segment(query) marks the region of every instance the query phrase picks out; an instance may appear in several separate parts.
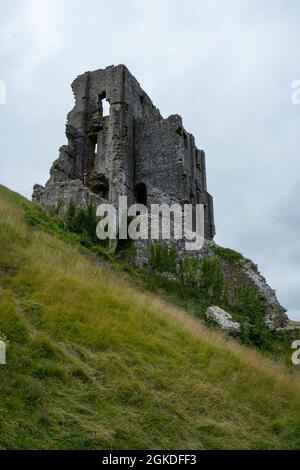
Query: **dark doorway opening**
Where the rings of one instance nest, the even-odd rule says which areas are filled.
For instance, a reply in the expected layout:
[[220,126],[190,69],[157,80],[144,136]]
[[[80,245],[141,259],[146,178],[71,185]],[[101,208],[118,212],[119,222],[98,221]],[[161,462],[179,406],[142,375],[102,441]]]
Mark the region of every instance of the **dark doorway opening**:
[[147,188],[145,184],[144,183],[140,183],[135,186],[135,199],[138,204],[142,204],[146,206],[147,204]]

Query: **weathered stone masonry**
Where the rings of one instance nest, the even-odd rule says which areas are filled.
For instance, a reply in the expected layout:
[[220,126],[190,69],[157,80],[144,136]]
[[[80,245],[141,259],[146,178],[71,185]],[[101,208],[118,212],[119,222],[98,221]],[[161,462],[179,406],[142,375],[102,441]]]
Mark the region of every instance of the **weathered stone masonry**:
[[[45,187],[35,185],[32,199],[47,208],[55,206],[62,200],[66,208],[72,199],[77,205],[98,204],[106,200],[117,206],[119,195],[127,195],[129,204],[136,202],[144,203],[148,206],[153,203],[203,203],[205,207],[205,237],[212,240],[215,233],[213,209],[213,199],[207,191],[206,181],[205,154],[195,146],[194,137],[184,129],[181,117],[173,114],[165,120],[135,79],[123,64],[85,73],[76,78],[72,85],[76,105],[68,115],[66,130],[68,145],[61,147],[59,157],[54,163],[50,171],[50,178]],[[108,100],[110,107],[109,115],[103,116],[103,101]]]

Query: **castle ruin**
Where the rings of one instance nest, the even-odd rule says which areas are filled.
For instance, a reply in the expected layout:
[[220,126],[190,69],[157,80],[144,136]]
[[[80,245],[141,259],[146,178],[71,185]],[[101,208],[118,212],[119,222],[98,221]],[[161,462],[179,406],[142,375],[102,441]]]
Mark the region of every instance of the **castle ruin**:
[[[66,129],[68,144],[61,147],[59,157],[53,164],[50,173],[50,178],[45,186],[34,185],[33,200],[48,209],[62,202],[66,208],[71,200],[78,206],[90,204],[98,205],[107,201],[118,207],[118,196],[127,196],[129,205],[135,202],[149,206],[153,204],[203,204],[205,213],[205,239],[212,240],[215,234],[213,207],[213,199],[207,191],[205,160],[205,152],[196,148],[194,136],[184,129],[180,115],[172,115],[164,119],[137,81],[123,64],[82,74],[73,81],[72,87],[75,98],[75,106],[68,115]],[[104,112],[105,104],[109,105],[109,114]]]
[[[183,261],[188,261],[187,256],[200,261],[205,258],[215,259],[217,246],[213,241],[215,233],[212,196],[207,192],[206,178],[205,153],[196,147],[194,137],[184,129],[180,115],[172,115],[164,119],[137,81],[123,64],[82,74],[73,81],[72,87],[75,98],[75,106],[68,115],[66,129],[68,144],[61,147],[59,157],[53,164],[50,173],[50,178],[45,186],[34,185],[33,200],[48,210],[55,208],[63,211],[67,210],[71,201],[78,207],[95,206],[108,202],[118,208],[119,196],[127,196],[129,205],[139,203],[149,206],[153,204],[204,204],[204,226],[205,244],[201,250],[187,253],[182,246],[182,240],[171,240],[163,242],[175,246],[176,254],[176,274]],[[271,328],[286,327],[288,320],[285,309],[279,303],[274,290],[272,290],[253,262],[241,257],[237,264],[233,264],[225,258],[221,258],[221,274],[226,286],[227,301],[234,306],[239,305],[238,293],[240,288],[254,289],[265,302],[265,323]],[[135,242],[135,264],[139,266],[148,266],[151,241],[141,239]]]

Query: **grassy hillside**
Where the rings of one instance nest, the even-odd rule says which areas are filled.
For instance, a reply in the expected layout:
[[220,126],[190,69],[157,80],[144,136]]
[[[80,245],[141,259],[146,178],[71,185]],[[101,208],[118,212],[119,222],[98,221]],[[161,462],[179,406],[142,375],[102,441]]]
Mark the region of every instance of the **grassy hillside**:
[[54,448],[99,449],[154,448],[243,449],[300,448],[300,382],[297,374],[220,334],[209,330],[185,311],[141,290],[121,272],[95,256],[84,254],[77,244],[59,237],[29,224],[23,209],[30,210],[31,203],[0,186],[0,332],[8,337],[7,366],[0,366],[0,449]]

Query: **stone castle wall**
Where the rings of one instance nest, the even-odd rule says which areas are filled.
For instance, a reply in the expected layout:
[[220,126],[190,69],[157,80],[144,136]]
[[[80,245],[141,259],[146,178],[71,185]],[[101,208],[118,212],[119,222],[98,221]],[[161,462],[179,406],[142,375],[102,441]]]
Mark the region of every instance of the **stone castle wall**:
[[[212,198],[207,191],[206,181],[205,154],[196,147],[194,137],[184,129],[181,117],[175,114],[164,120],[159,111],[125,66],[120,65],[85,73],[75,79],[72,85],[76,105],[68,115],[66,129],[68,145],[61,147],[59,157],[54,163],[50,171],[50,178],[45,187],[38,185],[34,186],[33,199],[48,209],[62,200],[66,208],[71,200],[80,205],[86,205],[87,201],[98,204],[103,200],[111,202],[117,207],[119,195],[127,195],[129,204],[136,202],[144,203],[148,206],[153,203],[193,203],[203,203],[205,207],[205,235],[207,239],[212,239],[215,233]],[[110,108],[109,115],[103,116],[103,100],[108,101]]]

